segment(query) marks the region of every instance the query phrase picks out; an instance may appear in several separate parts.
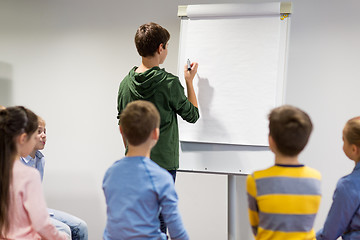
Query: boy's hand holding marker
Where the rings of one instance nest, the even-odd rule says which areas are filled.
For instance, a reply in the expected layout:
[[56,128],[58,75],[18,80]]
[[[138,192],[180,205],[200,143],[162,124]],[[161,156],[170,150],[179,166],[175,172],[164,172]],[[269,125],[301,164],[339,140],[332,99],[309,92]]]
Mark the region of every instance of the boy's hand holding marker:
[[193,86],[193,80],[196,74],[197,74],[198,64],[199,63],[194,62],[190,64],[190,60],[188,58],[187,64],[185,64],[184,69],[184,76],[187,88],[187,96],[190,102],[196,107],[198,107],[198,106],[196,95]]
[[192,83],[195,76],[197,72],[198,64],[199,63],[195,62],[190,63],[190,61],[188,58],[187,63],[184,67],[184,77],[186,81],[186,84]]

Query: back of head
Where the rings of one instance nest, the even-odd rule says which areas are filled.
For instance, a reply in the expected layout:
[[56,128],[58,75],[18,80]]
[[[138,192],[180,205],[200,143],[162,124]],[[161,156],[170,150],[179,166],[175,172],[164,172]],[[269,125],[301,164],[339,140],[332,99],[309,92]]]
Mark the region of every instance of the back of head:
[[21,133],[25,133],[29,135],[33,134],[36,130],[38,125],[38,119],[37,115],[30,110],[24,107],[20,106],[10,107],[0,110],[0,132],[2,133],[0,136],[1,139],[13,140],[14,137],[20,135]]
[[360,147],[360,115],[359,117],[355,117],[349,120],[348,121],[345,126],[344,131],[344,136],[350,144],[354,144],[359,147]]
[[135,38],[135,42],[137,50],[140,56],[145,57],[153,57],[160,44],[163,44],[163,48],[166,49],[166,45],[170,38],[170,36],[169,32],[158,24],[151,22],[150,23],[144,24],[139,27],[136,33]]
[[141,144],[145,142],[149,137],[152,131],[160,126],[160,115],[154,104],[150,102],[141,100],[130,102],[122,112],[120,116],[120,126],[122,129],[123,134],[130,145],[136,146]]
[[0,182],[0,238],[4,237],[9,227],[8,216],[8,210],[10,198],[9,190],[12,176],[12,170],[13,162],[17,152],[15,138],[25,132],[29,138],[38,128],[37,116],[33,112],[23,107],[19,106],[17,107],[11,107],[1,110],[0,111]]
[[289,105],[286,105],[273,109],[269,115],[269,134],[273,139],[279,152],[286,156],[296,156],[303,150],[307,143],[313,128],[311,120],[309,116],[305,112],[298,108]]

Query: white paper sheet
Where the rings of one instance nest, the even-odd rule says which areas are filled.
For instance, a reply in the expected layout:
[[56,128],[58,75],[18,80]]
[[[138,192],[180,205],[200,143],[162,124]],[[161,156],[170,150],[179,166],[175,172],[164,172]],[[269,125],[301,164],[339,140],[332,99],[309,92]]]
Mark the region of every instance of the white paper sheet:
[[196,124],[188,124],[179,117],[180,140],[184,141],[267,146],[268,123],[267,115],[272,108],[276,106],[279,99],[279,94],[278,78],[279,74],[284,75],[284,73],[279,73],[279,61],[280,43],[280,15],[268,15],[264,16],[244,16],[236,18],[215,18],[182,20],[179,59],[179,77],[185,87],[185,81],[183,77],[183,66],[188,58],[192,61],[199,63],[198,75],[193,81],[199,104],[200,118]]

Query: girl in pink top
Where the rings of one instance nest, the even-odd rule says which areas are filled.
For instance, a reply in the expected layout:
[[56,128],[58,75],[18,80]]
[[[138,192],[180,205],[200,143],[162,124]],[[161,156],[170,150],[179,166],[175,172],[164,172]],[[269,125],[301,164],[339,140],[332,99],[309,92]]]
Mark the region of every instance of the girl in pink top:
[[41,184],[40,176],[38,171],[21,163],[19,159],[28,155],[34,147],[37,141],[37,135],[36,131],[38,127],[37,116],[29,110],[23,107],[11,107],[0,111],[0,239],[32,240],[37,239],[66,240],[70,238],[67,234],[58,232],[51,223],[47,212]]

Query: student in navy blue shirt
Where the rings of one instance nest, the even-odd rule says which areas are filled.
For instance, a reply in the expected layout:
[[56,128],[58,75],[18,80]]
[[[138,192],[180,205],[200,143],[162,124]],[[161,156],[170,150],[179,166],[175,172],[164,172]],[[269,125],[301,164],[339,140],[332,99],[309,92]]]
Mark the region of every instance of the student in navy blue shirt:
[[120,131],[128,146],[128,152],[124,158],[115,162],[107,171],[103,180],[103,189],[106,200],[107,208],[107,221],[105,230],[102,238],[106,240],[125,239],[140,239],[164,240],[168,238],[160,229],[159,213],[162,214],[167,225],[171,239],[184,240],[190,239],[183,225],[178,208],[178,198],[174,186],[174,182],[171,174],[159,166],[150,159],[150,152],[157,142],[159,137],[160,115],[156,108],[152,103],[140,100],[129,103],[122,112],[120,118]]
[[338,181],[333,198],[333,202],[323,228],[317,233],[316,240],[334,240],[341,236],[345,240],[353,240],[360,239],[360,117],[356,117],[349,120],[346,124],[343,131],[343,150],[347,157],[355,162],[355,167],[349,175],[343,177]]

